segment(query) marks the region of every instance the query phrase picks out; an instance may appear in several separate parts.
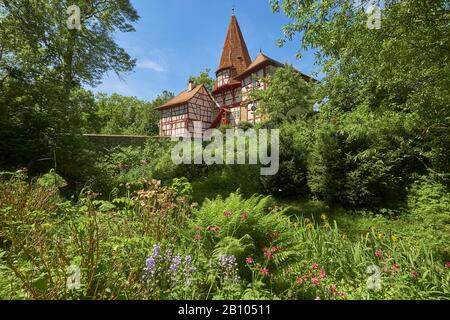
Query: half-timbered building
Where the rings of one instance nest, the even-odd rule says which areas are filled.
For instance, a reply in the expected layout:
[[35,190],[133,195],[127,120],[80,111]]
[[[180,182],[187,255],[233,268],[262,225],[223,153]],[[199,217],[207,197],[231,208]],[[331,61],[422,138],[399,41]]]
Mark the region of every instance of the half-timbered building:
[[200,133],[210,128],[218,109],[212,96],[204,85],[194,86],[193,82],[189,82],[188,89],[156,109],[160,112],[160,136],[183,137]]
[[[284,65],[260,52],[253,62],[251,58],[237,19],[233,13],[227,32],[213,90],[211,95],[205,86],[198,86],[194,88],[191,82],[189,89],[158,108],[161,114],[160,127],[160,136],[183,136],[196,133],[199,128],[203,131],[225,125],[237,126],[241,122],[259,123],[264,120],[258,112],[258,101],[253,101],[251,93],[255,90],[267,90],[267,84],[262,79],[273,74],[277,68]],[[310,77],[302,74],[303,78],[308,81]]]

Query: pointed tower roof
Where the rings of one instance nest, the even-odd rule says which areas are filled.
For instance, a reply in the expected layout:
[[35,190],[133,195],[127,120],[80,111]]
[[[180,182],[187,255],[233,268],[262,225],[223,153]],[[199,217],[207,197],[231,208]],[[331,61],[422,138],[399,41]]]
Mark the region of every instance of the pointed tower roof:
[[233,14],[229,25],[225,42],[219,67],[217,72],[227,68],[233,68],[236,70],[236,74],[239,74],[245,70],[252,62],[244,39],[240,28],[237,20],[234,14]]

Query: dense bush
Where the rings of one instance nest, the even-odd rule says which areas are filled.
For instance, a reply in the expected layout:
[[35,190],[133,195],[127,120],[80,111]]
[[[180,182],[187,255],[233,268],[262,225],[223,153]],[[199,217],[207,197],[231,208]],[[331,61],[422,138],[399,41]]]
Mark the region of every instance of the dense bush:
[[276,175],[270,176],[263,176],[260,178],[263,191],[268,194],[279,196],[300,196],[306,198],[310,193],[307,177],[309,148],[311,143],[309,135],[311,132],[309,126],[311,125],[310,121],[304,120],[299,121],[283,123],[280,128],[280,166],[279,171]]
[[313,130],[314,140],[309,157],[308,171],[308,183],[314,195],[331,203],[339,203],[347,207],[358,208],[362,207],[375,209],[397,206],[405,201],[406,191],[414,172],[421,172],[425,169],[416,156],[412,142],[408,141],[408,133],[403,124],[403,116],[396,113],[385,112],[380,114],[369,112],[365,107],[351,113],[341,113],[324,108],[318,117]]

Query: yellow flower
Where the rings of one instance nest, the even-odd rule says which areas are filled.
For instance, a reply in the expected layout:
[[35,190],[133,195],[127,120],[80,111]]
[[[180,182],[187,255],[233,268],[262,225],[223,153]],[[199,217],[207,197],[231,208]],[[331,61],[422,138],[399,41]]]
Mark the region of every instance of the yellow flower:
[[393,236],[392,234],[391,239],[393,242],[397,242],[399,240],[398,237],[397,238],[394,234]]
[[314,229],[314,225],[312,223],[308,223],[306,226],[307,229]]
[[384,239],[385,236],[384,233],[379,233],[378,236],[379,241],[380,240]]
[[321,217],[321,219],[325,221],[326,219],[327,221],[327,217],[326,214],[322,214]]

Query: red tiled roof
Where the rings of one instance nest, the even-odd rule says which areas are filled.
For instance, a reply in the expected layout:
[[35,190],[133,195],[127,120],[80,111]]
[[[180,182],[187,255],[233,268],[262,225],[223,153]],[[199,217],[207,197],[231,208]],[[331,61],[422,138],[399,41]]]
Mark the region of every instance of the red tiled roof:
[[244,39],[236,17],[233,15],[228,29],[227,34],[222,53],[220,64],[217,71],[219,71],[228,68],[234,68],[236,73],[234,74],[239,74],[245,70],[252,62]]
[[270,58],[262,53],[260,53],[249,67],[241,73],[237,75],[234,79],[238,80],[242,80],[247,76],[252,73],[266,66],[267,65],[273,65],[277,67],[281,67],[284,65],[283,64],[275,60]]
[[187,102],[193,98],[201,89],[205,85],[198,85],[190,91],[186,91],[188,90],[182,92],[177,96],[173,98],[164,104],[157,108],[155,110],[159,110],[168,108],[181,105]]

